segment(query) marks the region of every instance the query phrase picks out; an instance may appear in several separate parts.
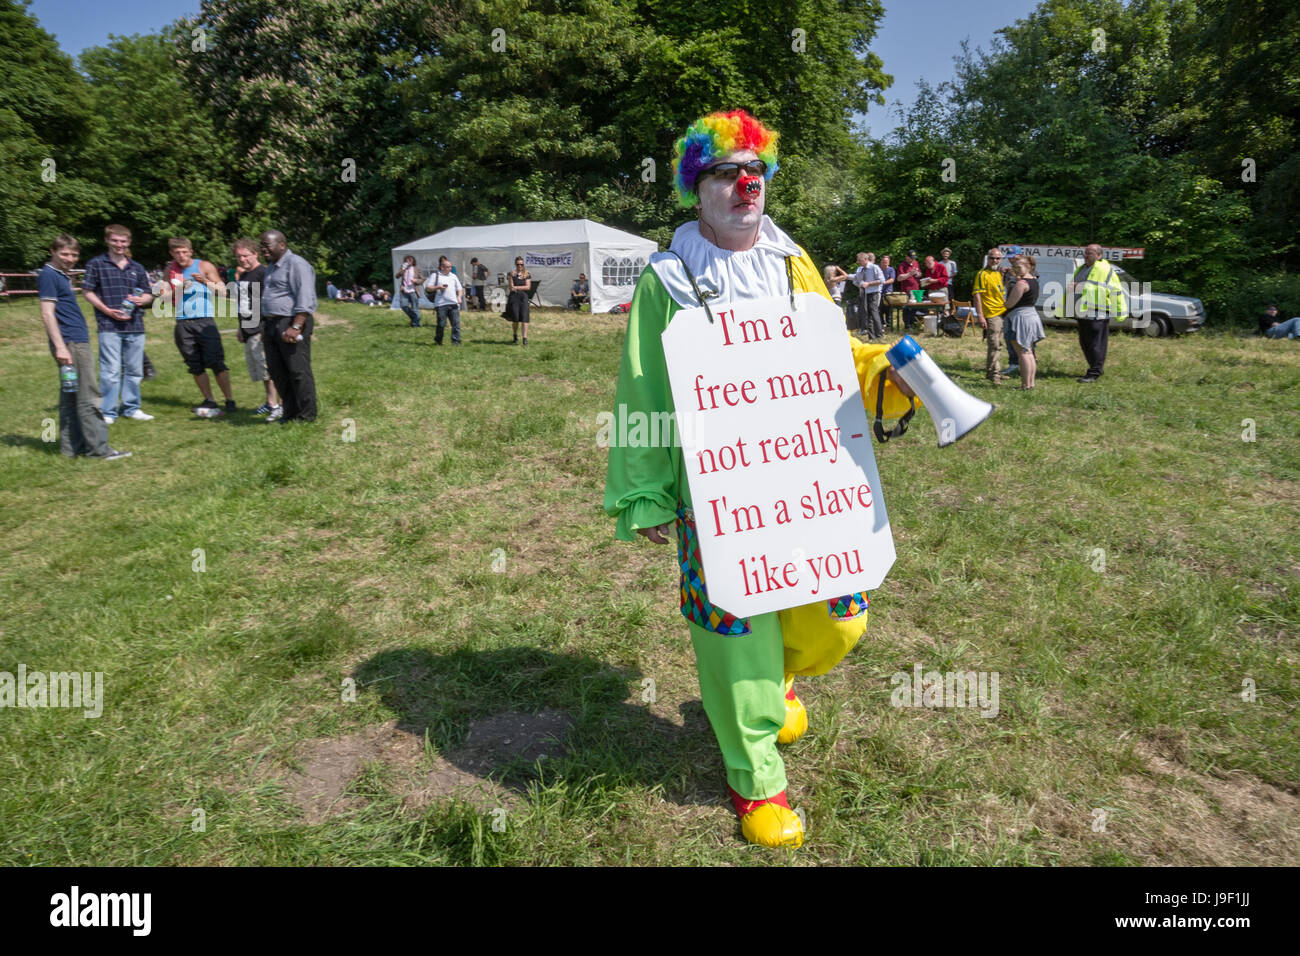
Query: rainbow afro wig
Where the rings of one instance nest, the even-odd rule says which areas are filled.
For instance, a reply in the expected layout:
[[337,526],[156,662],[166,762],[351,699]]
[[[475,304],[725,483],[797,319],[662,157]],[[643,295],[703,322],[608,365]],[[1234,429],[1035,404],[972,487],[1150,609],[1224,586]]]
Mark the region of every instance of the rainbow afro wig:
[[729,112],[717,112],[698,119],[687,130],[685,135],[676,142],[673,161],[674,181],[680,203],[685,209],[697,205],[699,200],[695,187],[700,171],[734,152],[752,150],[767,165],[766,180],[770,180],[778,168],[777,157],[777,142],[779,134],[768,129],[744,110],[734,110]]

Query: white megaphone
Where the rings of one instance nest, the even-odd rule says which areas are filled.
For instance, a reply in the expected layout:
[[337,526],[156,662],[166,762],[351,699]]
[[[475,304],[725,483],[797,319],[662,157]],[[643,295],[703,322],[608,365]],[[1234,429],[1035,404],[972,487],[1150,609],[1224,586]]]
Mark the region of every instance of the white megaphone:
[[929,410],[937,430],[939,447],[944,447],[957,441],[989,417],[995,406],[971,395],[954,383],[936,364],[913,338],[906,335],[885,354],[893,369],[917,395]]

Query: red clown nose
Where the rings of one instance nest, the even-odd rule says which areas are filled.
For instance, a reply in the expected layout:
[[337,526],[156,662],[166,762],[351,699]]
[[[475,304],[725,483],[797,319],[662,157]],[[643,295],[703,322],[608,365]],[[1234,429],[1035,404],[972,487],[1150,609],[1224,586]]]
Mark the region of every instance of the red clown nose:
[[755,195],[762,189],[762,177],[750,175],[743,175],[737,179],[736,189],[739,197],[744,198]]

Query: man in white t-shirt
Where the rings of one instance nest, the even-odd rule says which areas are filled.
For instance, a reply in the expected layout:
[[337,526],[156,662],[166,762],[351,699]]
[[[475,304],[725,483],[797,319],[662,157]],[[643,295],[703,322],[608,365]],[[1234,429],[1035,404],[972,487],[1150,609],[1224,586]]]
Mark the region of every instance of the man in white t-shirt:
[[957,264],[951,258],[951,249],[944,247],[941,251],[941,264],[944,266],[949,278],[951,287],[951,280],[956,276],[958,271]]
[[439,258],[439,271],[432,276],[425,285],[425,290],[432,298],[437,318],[435,337],[435,344],[441,346],[446,323],[450,321],[452,329],[451,341],[454,346],[461,346],[460,317],[460,309],[464,300],[464,287],[458,276],[452,273],[450,260],[444,255]]
[[947,289],[949,293],[949,305],[944,314],[952,315],[952,296],[954,292],[954,281],[958,270],[957,263],[951,259],[951,249],[946,247],[941,250],[941,259],[940,264],[944,266],[949,278],[949,283]]

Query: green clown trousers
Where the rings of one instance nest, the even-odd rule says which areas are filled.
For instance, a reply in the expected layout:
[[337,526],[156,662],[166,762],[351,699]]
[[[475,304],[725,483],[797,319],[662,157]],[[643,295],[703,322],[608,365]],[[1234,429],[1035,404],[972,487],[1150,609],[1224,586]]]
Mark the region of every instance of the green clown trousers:
[[753,800],[774,797],[787,788],[784,763],[777,749],[777,736],[785,721],[785,670],[782,631],[777,612],[749,618],[750,634],[729,637],[705,630],[692,623],[688,624],[696,657],[702,701],[723,755],[728,784],[743,797]]

